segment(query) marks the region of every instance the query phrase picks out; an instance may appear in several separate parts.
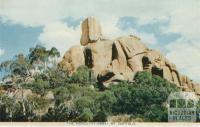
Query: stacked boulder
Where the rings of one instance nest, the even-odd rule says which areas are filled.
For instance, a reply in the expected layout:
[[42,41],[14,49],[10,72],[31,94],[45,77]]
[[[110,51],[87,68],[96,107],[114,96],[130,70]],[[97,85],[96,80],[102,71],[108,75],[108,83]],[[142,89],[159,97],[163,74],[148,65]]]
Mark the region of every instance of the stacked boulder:
[[169,62],[162,54],[155,50],[150,49],[145,46],[138,37],[132,35],[124,37],[120,37],[114,40],[110,40],[103,37],[101,26],[99,22],[93,17],[89,17],[83,21],[82,26],[82,35],[80,41],[81,45],[70,48],[65,54],[62,61],[59,64],[60,67],[70,73],[74,73],[79,66],[84,65],[88,66],[94,73],[98,81],[106,87],[108,85],[112,82],[117,82],[123,80],[133,81],[134,74],[139,71],[148,71],[155,75],[157,75],[165,79],[181,88],[185,91],[195,91],[200,96],[200,86],[196,83],[188,78],[188,77],[183,75],[178,72],[175,65]]

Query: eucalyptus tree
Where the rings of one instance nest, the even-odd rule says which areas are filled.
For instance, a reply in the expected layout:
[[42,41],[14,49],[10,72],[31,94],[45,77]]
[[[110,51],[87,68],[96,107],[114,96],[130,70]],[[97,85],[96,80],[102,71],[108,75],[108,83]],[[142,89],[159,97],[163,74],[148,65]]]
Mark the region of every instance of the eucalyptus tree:
[[55,66],[57,63],[57,58],[60,57],[60,52],[56,49],[58,48],[52,47],[50,51],[49,50],[49,55],[51,59],[53,65]]
[[0,71],[4,71],[9,73],[10,71],[10,64],[13,62],[10,60],[9,60],[2,62],[0,65]]
[[29,57],[30,62],[33,66],[33,64],[36,65],[42,65],[46,71],[47,65],[47,64],[49,56],[49,53],[48,49],[47,51],[45,47],[38,45],[34,48],[30,48],[29,52],[30,52],[28,57]]
[[27,76],[29,76],[29,71],[31,67],[30,63],[29,65],[29,61],[23,54],[19,54],[17,55],[11,60],[6,61],[1,63],[0,66],[0,70],[1,72],[5,72],[6,75],[3,77],[9,77],[13,79],[16,79],[17,77],[21,80],[24,81]]
[[15,56],[15,60],[11,63],[10,68],[10,69],[14,75],[19,75],[24,78],[25,77],[29,75],[29,71],[31,67],[30,63],[29,65],[29,61],[23,54],[19,54]]

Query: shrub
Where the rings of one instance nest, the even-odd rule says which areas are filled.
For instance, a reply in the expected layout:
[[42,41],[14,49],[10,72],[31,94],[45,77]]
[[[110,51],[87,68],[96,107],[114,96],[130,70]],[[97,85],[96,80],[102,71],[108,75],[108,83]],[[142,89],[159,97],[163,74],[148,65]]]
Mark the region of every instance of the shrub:
[[100,94],[100,95],[95,101],[97,112],[100,111],[102,111],[108,114],[111,114],[112,113],[113,105],[115,105],[116,101],[117,101],[115,96],[114,95],[111,91],[104,91],[104,92]]
[[82,112],[78,118],[77,121],[86,122],[92,121],[93,119],[93,114],[89,108],[84,108]]
[[37,94],[42,95],[40,96],[44,96],[46,93],[46,89],[50,88],[49,87],[49,85],[48,81],[45,81],[41,79],[37,79],[31,83],[26,84],[22,84],[22,88],[26,88],[30,89]]
[[91,85],[91,82],[92,84],[95,80],[93,73],[87,66],[80,66],[75,73],[74,72],[70,78],[69,82],[72,83],[80,83],[82,85]]
[[90,110],[93,109],[94,105],[94,100],[91,98],[86,96],[82,96],[84,97],[81,97],[75,100],[75,105],[77,110],[81,112],[86,108]]
[[116,114],[122,114],[126,113],[131,114],[136,116],[140,115],[144,117],[144,120],[149,121],[167,121],[167,108],[164,104],[167,100],[167,98],[171,92],[179,91],[178,90],[175,85],[170,83],[164,79],[161,78],[157,76],[152,76],[150,73],[146,72],[140,72],[138,73],[137,73],[134,79],[136,83],[132,83],[122,82],[117,85],[114,85],[110,87],[111,90],[114,94],[117,100],[116,104],[113,107],[113,112]]
[[106,122],[107,120],[108,114],[106,112],[102,111],[98,111],[95,115],[93,119],[94,122]]
[[56,106],[52,108],[49,108],[47,113],[44,115],[43,115],[41,120],[44,121],[50,122],[57,121],[62,122],[71,120],[75,119],[79,116],[79,112],[73,109],[71,109],[65,106],[66,105],[62,103],[62,104]]
[[58,69],[50,69],[47,71],[49,84],[51,88],[54,88],[65,85],[68,81],[69,79],[68,73],[65,71]]

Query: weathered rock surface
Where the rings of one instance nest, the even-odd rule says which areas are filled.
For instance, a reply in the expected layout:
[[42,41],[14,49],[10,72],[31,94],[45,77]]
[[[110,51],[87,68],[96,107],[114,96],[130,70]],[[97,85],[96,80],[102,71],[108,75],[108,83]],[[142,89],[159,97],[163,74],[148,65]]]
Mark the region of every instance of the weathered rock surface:
[[100,42],[100,40],[95,43],[89,43],[89,44],[85,46],[84,52],[85,58],[85,65],[89,66],[88,67],[93,69],[94,70],[94,74],[97,75],[102,71],[109,65],[112,58],[112,50],[109,49],[112,49],[112,41],[108,40],[101,40]]
[[100,39],[102,35],[101,27],[99,22],[93,17],[91,17],[87,18],[87,19],[83,21],[82,26],[82,34],[80,42],[82,43],[80,44],[84,46],[87,45],[89,43],[95,42],[96,41]]
[[78,67],[85,64],[84,54],[83,52],[83,48],[80,46],[73,46],[75,47],[71,47],[64,55],[63,59],[59,64],[60,67],[64,70],[68,71],[69,73],[73,73]]
[[139,71],[148,71],[155,75],[157,75],[175,84],[179,87],[186,91],[195,91],[200,96],[200,84],[195,83],[186,76],[180,74],[177,70],[175,65],[169,62],[169,60],[164,57],[161,53],[155,50],[149,49],[143,44],[139,38],[133,35],[118,38],[114,40],[102,39],[102,32],[100,24],[94,17],[90,17],[83,21],[82,26],[82,34],[80,42],[82,46],[73,47],[67,51],[62,60],[59,64],[62,68],[70,73],[75,72],[77,68],[81,65],[85,65],[92,69],[94,73],[97,78],[97,80],[106,86],[111,82],[115,82],[121,80],[127,80],[132,81],[135,73]]

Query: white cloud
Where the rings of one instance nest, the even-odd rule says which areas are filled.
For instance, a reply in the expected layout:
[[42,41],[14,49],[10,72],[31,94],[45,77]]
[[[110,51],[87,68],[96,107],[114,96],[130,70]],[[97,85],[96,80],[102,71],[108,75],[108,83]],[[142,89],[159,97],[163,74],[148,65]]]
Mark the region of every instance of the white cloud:
[[183,38],[176,42],[172,43],[165,48],[169,51],[167,53],[167,57],[175,63],[179,69],[184,70],[184,72],[190,76],[195,79],[200,79],[199,74],[199,67],[200,63],[198,59],[200,58],[199,54],[200,32],[200,0],[168,0],[164,1],[158,0],[115,0],[114,2],[110,0],[62,0],[5,0],[0,0],[0,16],[3,21],[16,24],[16,23],[21,24],[25,26],[31,27],[40,26],[44,26],[44,30],[39,37],[39,40],[45,45],[49,47],[55,46],[63,52],[68,49],[71,45],[79,43],[80,35],[80,26],[74,29],[69,27],[60,20],[70,17],[77,19],[80,18],[84,18],[88,16],[95,16],[99,19],[102,24],[104,34],[109,37],[114,38],[118,36],[130,34],[135,34],[139,36],[144,42],[149,42],[149,45],[155,45],[158,43],[156,38],[154,34],[142,33],[132,29],[132,30],[123,31],[116,27],[116,24],[119,18],[125,16],[131,16],[136,17],[139,21],[139,25],[146,24],[157,21],[169,21],[169,26],[164,27],[162,33],[176,33],[180,34]]
[[5,51],[4,50],[0,48],[0,56],[3,55],[4,55]]
[[39,37],[39,41],[48,48],[54,47],[59,48],[57,49],[61,52],[62,56],[63,54],[67,49],[73,45],[75,45],[79,44],[80,40],[80,35],[81,35],[80,31],[80,27],[75,28],[75,29],[72,27],[68,27],[66,23],[56,22],[54,23],[53,23],[45,25],[45,26],[42,33],[41,33]]
[[52,22],[60,20],[66,17],[67,16],[62,14],[64,8],[65,10],[66,6],[67,5],[62,3],[65,1],[61,0],[19,0],[21,1],[15,0],[1,0],[0,3],[0,14],[4,21],[4,22],[8,22],[16,24],[16,23],[21,24],[25,26],[31,26],[31,27],[44,25],[50,22]]
[[[59,49],[60,52],[61,50],[61,55],[63,55],[65,51],[67,51],[71,46],[80,44],[80,40],[81,32],[80,24],[75,28],[67,26],[67,24],[62,22],[53,22],[55,23],[50,23],[46,25],[45,26],[42,33],[41,33],[39,37],[39,41],[48,48],[55,47]],[[105,22],[101,22],[101,26],[103,27],[103,33],[105,37],[109,38],[114,39],[120,36],[135,35],[141,38],[143,42],[147,44],[148,45],[153,45],[157,43],[157,41],[156,37],[152,34],[142,33],[137,31],[133,29],[127,29],[126,31],[119,29],[116,25],[117,21],[118,20],[113,19]],[[116,22],[112,22],[112,21],[116,21]]]
[[[152,20],[156,17],[159,17],[165,13],[165,8],[162,8],[163,4],[160,0],[154,0],[154,2],[150,1],[132,0],[120,1],[122,0],[115,0],[115,2],[108,0],[87,0],[87,2],[82,0],[45,0],[19,0],[21,1],[15,0],[1,0],[0,7],[0,14],[5,21],[9,21],[13,23],[20,23],[27,26],[34,26],[43,25],[47,23],[66,18],[67,16],[78,17],[85,17],[93,15],[98,17],[102,19],[108,20],[112,17],[129,16],[139,17],[143,22]],[[157,1],[157,4],[153,3]]]
[[200,40],[200,5],[200,1],[199,0],[187,1],[188,0],[184,1],[184,0],[180,2],[182,3],[176,1],[174,2],[168,2],[170,13],[170,23],[168,28],[164,30],[166,31],[164,32],[173,32],[182,34],[182,35],[188,39],[192,39],[192,40],[196,39]]
[[146,33],[137,31],[137,30],[130,27],[129,29],[122,30],[118,27],[116,25],[118,20],[114,18],[113,18],[109,20],[104,22],[101,22],[101,26],[103,27],[103,34],[107,37],[117,38],[117,37],[121,36],[134,35],[139,37],[145,44],[149,46],[154,45],[158,43],[157,40],[157,39],[153,33]]
[[200,44],[199,42],[195,42],[184,39],[186,38],[181,38],[175,42],[168,45],[167,45],[166,49],[168,50],[167,57],[168,58],[174,63],[177,65],[178,69],[182,71],[185,75],[186,74],[193,79],[197,80],[195,81],[200,81],[199,77],[200,69]]
[[[77,18],[91,16],[95,16],[105,22],[106,20],[117,19],[123,16],[133,16],[139,19],[142,24],[157,20],[157,19],[161,20],[166,19],[169,15],[169,11],[168,6],[165,2],[158,0],[151,1],[141,0],[128,0],[124,1],[120,0],[115,0],[115,3],[111,0],[87,0],[87,2],[82,0],[44,0],[20,0],[20,2],[17,0],[1,0],[0,7],[0,14],[2,18],[3,16],[4,21],[9,21],[12,23],[20,23],[26,26],[35,26],[42,25],[59,20],[63,19],[69,16]],[[170,0],[173,1],[175,0]]]
[[140,32],[134,29],[130,29],[127,31],[121,31],[121,32],[126,34],[127,35],[131,35],[129,34],[134,35],[140,38],[143,43],[144,43],[149,47],[155,46],[158,42],[157,39],[153,33],[150,33]]
[[158,43],[157,40],[157,39],[153,33],[147,33],[135,31],[134,33],[133,31],[133,35],[135,35],[139,37],[140,39],[141,37],[141,39],[146,45],[151,47],[152,46]]
[[[162,31],[164,33],[177,33],[181,35],[183,37],[178,40],[167,45],[166,49],[168,50],[167,54],[166,54],[169,59],[176,64],[179,70],[183,73],[187,75],[191,78],[195,80],[200,82],[200,35],[200,18],[199,13],[200,15],[200,10],[199,5],[200,7],[200,1],[196,0],[192,1],[182,1],[181,4],[176,1],[167,3],[169,5],[170,15],[169,26],[165,27]],[[176,5],[179,4],[179,6]]]

